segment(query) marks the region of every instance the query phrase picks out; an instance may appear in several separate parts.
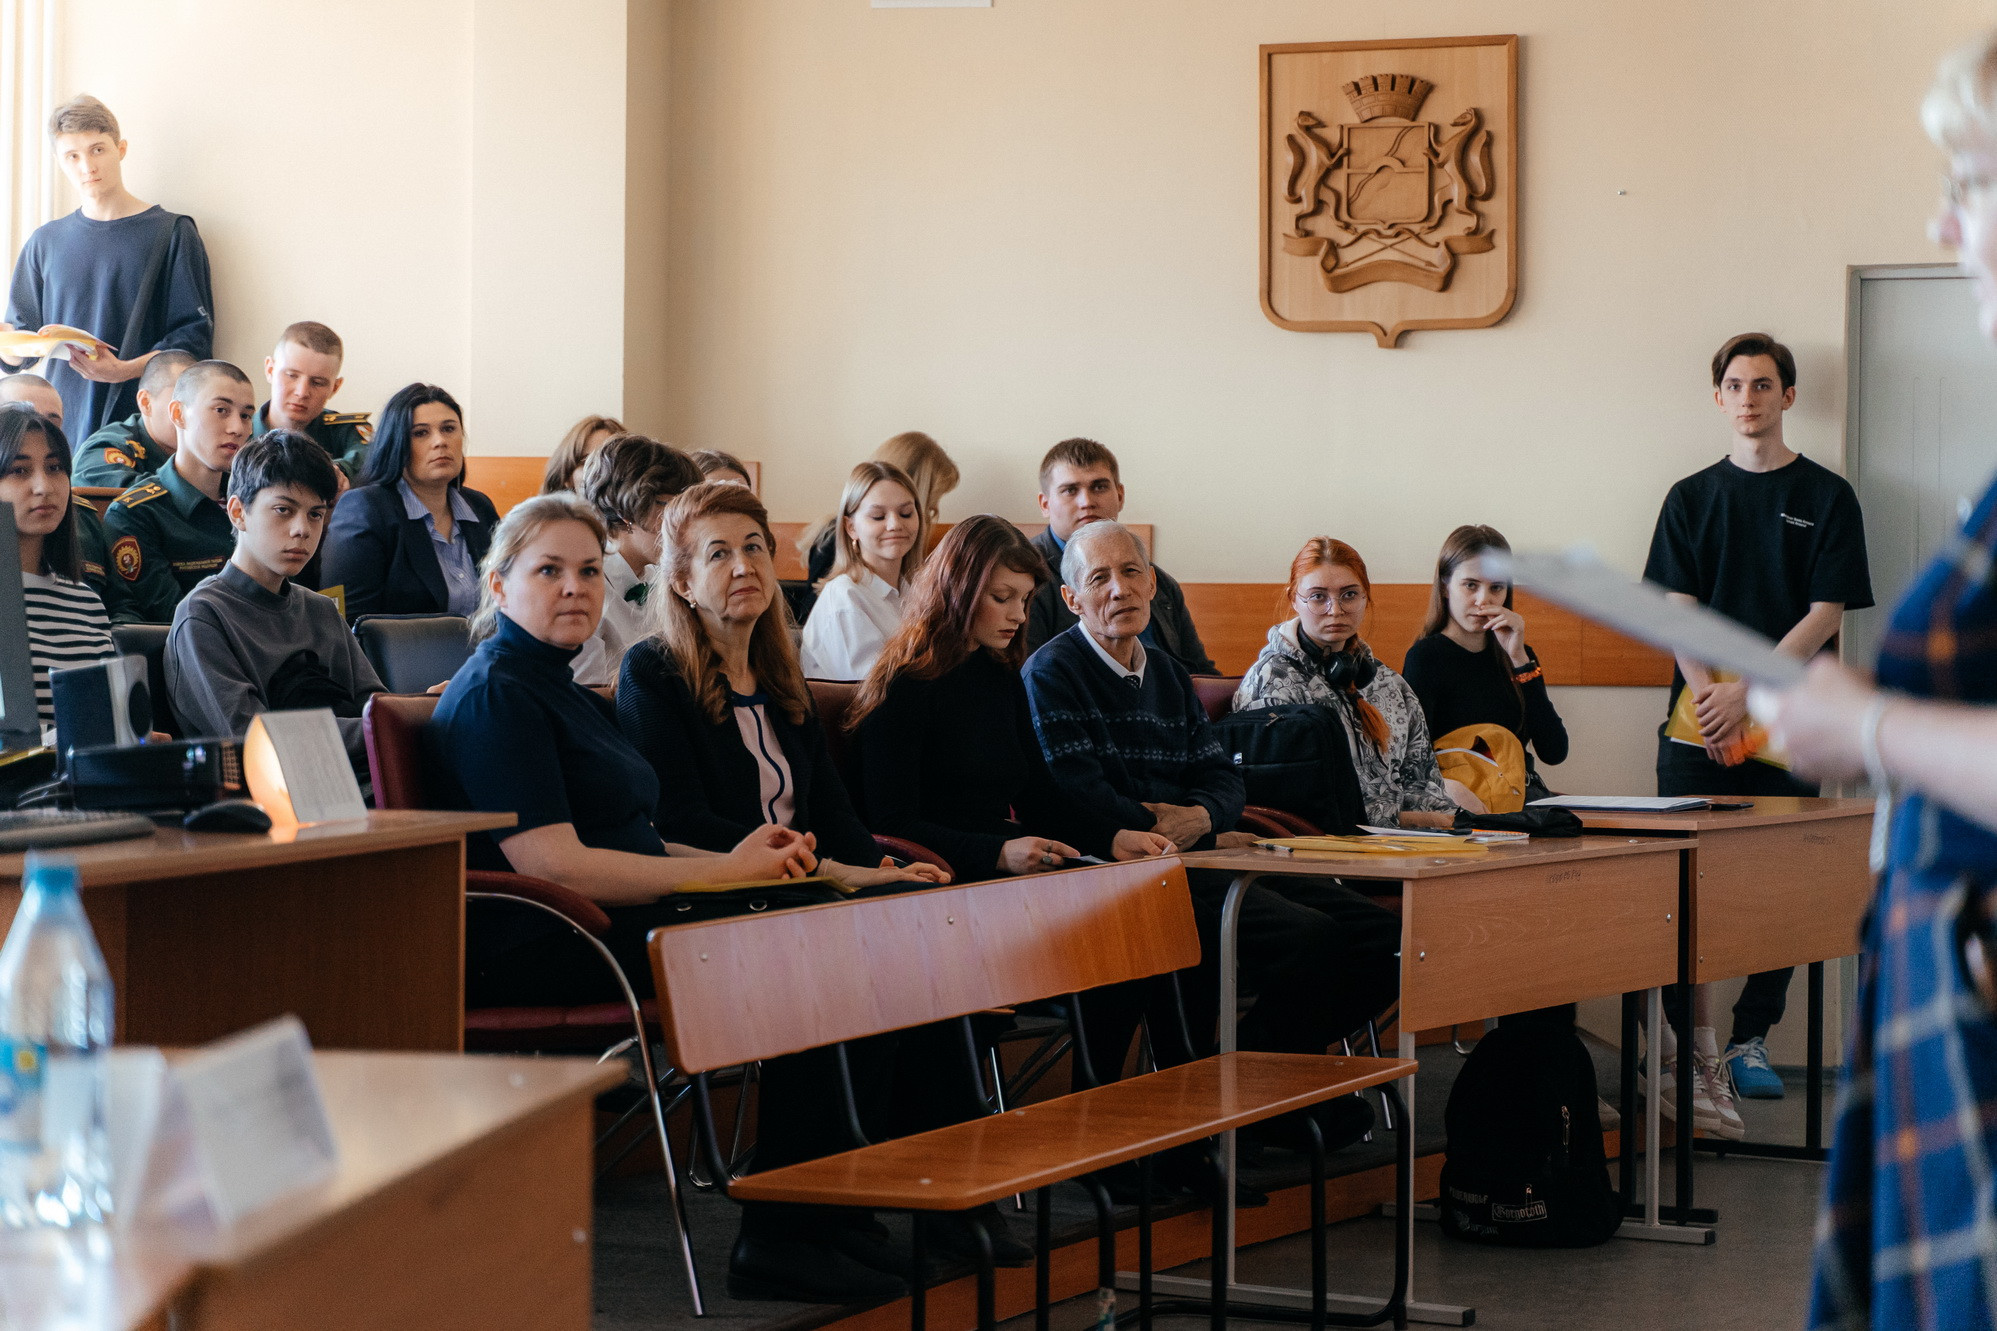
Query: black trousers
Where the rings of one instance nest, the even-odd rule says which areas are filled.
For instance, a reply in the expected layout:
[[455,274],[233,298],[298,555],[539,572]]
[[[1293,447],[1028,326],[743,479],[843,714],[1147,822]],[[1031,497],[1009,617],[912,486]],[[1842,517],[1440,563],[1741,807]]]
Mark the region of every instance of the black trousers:
[[[1751,759],[1733,768],[1715,763],[1702,749],[1663,738],[1660,734],[1656,768],[1660,796],[1786,796],[1815,797],[1821,787],[1801,780],[1786,771]],[[1784,968],[1750,975],[1734,1007],[1730,1043],[1764,1037],[1783,1017],[1793,968]],[[1683,1015],[1687,998],[1683,986],[1671,985],[1665,991],[1664,1002],[1668,1018],[1676,1025]]]
[[[1242,905],[1238,941],[1240,986],[1257,1000],[1239,1025],[1239,1045],[1244,1049],[1317,1054],[1390,1008],[1398,994],[1400,918],[1333,878],[1270,877],[1247,889]],[[1117,1080],[1139,1020],[1148,1015],[1155,1054],[1162,1066],[1210,1053],[1218,1041],[1220,913],[1232,875],[1196,869],[1187,874],[1203,953],[1200,966],[1179,974],[1193,1047],[1188,1050],[1180,1036],[1167,982],[1145,981],[1093,990],[1081,1000],[1083,1029],[1098,1081]]]

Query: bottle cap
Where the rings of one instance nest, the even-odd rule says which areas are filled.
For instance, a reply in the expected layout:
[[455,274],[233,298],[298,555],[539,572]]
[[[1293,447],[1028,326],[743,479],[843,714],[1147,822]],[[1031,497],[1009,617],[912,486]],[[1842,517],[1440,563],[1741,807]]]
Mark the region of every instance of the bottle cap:
[[26,859],[24,878],[24,887],[53,893],[76,892],[80,885],[80,872],[74,861],[66,858],[50,858],[30,849]]

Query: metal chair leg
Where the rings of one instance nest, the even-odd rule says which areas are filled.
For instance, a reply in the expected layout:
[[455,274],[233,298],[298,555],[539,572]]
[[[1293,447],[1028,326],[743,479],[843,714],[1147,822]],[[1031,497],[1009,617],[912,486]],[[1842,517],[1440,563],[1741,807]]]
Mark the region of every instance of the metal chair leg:
[[704,1316],[704,1303],[690,1238],[678,1172],[667,1128],[642,1008],[623,969],[605,943],[558,910],[540,902],[503,893],[466,892],[466,900],[502,901],[533,907],[559,919],[595,949],[617,981],[632,1022],[645,1085],[662,1154],[662,1166],[673,1211],[682,1260],[688,1279],[694,1316]]

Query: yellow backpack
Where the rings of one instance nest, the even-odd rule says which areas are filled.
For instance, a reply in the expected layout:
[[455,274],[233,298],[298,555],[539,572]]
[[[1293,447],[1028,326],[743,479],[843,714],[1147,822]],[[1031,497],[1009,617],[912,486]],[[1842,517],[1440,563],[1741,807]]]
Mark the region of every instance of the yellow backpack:
[[1506,728],[1493,724],[1462,726],[1433,741],[1438,763],[1443,778],[1457,781],[1474,793],[1491,813],[1511,813],[1523,810],[1527,783],[1525,750],[1516,736]]

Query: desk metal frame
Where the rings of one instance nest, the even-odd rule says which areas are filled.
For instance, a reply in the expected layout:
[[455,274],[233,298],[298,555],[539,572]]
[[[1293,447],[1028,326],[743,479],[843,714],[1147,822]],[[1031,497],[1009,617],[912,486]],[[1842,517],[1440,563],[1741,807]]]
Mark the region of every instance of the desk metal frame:
[[[1414,978],[1429,954],[1420,944],[1422,894],[1438,890],[1437,879],[1493,875],[1527,867],[1548,870],[1525,887],[1580,895],[1611,884],[1618,859],[1674,853],[1681,867],[1668,883],[1661,876],[1599,919],[1626,932],[1642,927],[1659,935],[1659,956],[1647,956],[1641,946],[1591,959],[1594,966],[1631,984],[1609,992],[1649,991],[1656,1004],[1660,985],[1674,974],[1669,940],[1685,848],[1620,836],[1499,848],[1474,859],[1451,857],[1301,859],[1260,852],[1213,852],[1185,857],[1188,869],[1218,868],[1234,874],[1223,904],[1219,950],[1220,1048],[1235,1049],[1239,985],[1237,950],[1241,901],[1248,887],[1264,876],[1316,875],[1399,884],[1403,894],[1403,941],[1399,1057],[1413,1059],[1417,1029],[1450,1024],[1447,1009],[1433,1021],[1419,1012],[1422,984]],[[1515,1011],[1595,995],[1537,991],[1528,983],[1524,992],[1479,998],[1477,985],[1436,999],[1437,1003]],[[1310,1292],[1237,1283],[1231,1242],[1225,1254],[1229,1296],[1242,1302],[1289,1309],[1309,1309]],[[1481,947],[1450,939],[1452,960],[1547,943],[1558,929],[1553,912],[1536,921],[1537,933],[1479,940]],[[1474,1308],[1415,1300],[1411,1268],[1405,1314],[1410,1321],[1464,1327],[1475,1322]],[[1223,1182],[1213,1224],[1234,1234],[1235,1141],[1231,1132],[1222,1137]],[[1711,1241],[1680,1236],[1658,1221],[1657,1152],[1651,1149],[1646,1225],[1658,1237],[1676,1241]],[[1158,1292],[1198,1296],[1206,1282],[1162,1275],[1153,1279]],[[1331,1293],[1328,1304],[1343,1311],[1362,1312],[1377,1308],[1377,1299]],[[1415,1207],[1396,1206],[1397,1242],[1411,1245]],[[1408,1130],[1412,1134],[1416,1077],[1408,1078],[1402,1093]],[[1119,1273],[1119,1288],[1136,1288],[1134,1273]],[[1491,1012],[1465,1010],[1452,1014],[1466,1021]],[[1658,1131],[1654,1117],[1647,1130],[1654,1144]],[[1412,964],[1406,954],[1411,945],[1418,949]],[[1659,899],[1638,902],[1642,893]],[[1496,987],[1488,974],[1484,988]]]

